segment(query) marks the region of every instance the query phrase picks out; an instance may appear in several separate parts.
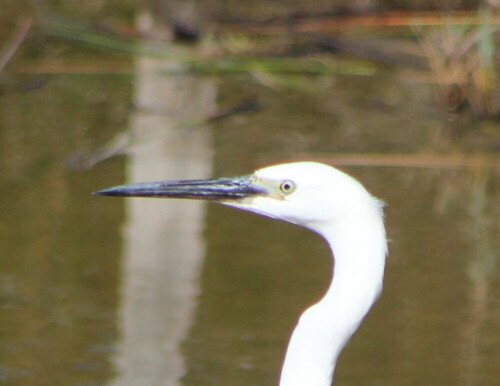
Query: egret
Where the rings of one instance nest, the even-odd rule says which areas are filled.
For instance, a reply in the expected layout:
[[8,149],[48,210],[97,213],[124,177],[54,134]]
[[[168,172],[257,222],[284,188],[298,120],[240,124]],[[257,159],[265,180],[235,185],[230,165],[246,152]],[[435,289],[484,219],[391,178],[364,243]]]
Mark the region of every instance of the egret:
[[334,260],[331,284],[321,300],[307,309],[301,316],[292,334],[285,357],[280,378],[280,386],[330,386],[338,356],[380,294],[387,251],[387,244],[383,219],[383,203],[368,193],[360,182],[335,168],[317,162],[294,162],[265,167],[250,175],[232,178],[150,182],[118,186],[96,192],[96,195],[132,197],[184,198],[210,200],[268,217],[285,221],[305,227],[321,235],[329,244]]

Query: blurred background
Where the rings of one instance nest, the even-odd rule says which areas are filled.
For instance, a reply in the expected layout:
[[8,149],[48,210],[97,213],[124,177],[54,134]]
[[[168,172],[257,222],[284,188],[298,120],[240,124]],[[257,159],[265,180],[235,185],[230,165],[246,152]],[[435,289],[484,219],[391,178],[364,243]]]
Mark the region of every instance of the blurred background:
[[0,11],[0,383],[22,385],[276,385],[288,338],[302,310],[320,298],[330,280],[332,264],[326,244],[305,229],[201,202],[91,197],[91,192],[117,184],[166,179],[219,177],[247,174],[264,165],[295,160],[315,160],[334,165],[360,179],[374,195],[387,202],[386,217],[390,251],[383,294],[340,357],[335,380],[337,385],[495,385],[500,377],[500,120],[500,100],[498,82],[499,1],[256,0],[44,1],[1,0]]

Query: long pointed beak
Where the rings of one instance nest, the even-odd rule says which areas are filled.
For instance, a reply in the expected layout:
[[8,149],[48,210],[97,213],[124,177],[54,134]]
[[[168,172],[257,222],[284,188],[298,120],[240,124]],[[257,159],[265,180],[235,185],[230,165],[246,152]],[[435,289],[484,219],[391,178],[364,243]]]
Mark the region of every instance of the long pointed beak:
[[257,184],[255,179],[251,176],[202,180],[161,181],[157,182],[138,183],[113,187],[92,193],[95,195],[125,197],[143,197],[196,199],[220,201],[229,200],[235,200],[268,193],[265,189]]

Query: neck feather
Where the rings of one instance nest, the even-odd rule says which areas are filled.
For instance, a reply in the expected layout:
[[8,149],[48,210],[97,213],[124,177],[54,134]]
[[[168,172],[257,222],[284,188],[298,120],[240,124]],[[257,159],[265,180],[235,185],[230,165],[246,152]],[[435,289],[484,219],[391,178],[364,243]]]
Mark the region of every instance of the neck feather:
[[378,207],[363,213],[327,225],[311,227],[325,238],[330,245],[335,261],[334,272],[330,287],[322,299],[303,313],[289,343],[280,381],[280,386],[308,385],[313,386],[330,386],[337,359],[341,351],[377,298],[381,290],[387,247],[381,212]]

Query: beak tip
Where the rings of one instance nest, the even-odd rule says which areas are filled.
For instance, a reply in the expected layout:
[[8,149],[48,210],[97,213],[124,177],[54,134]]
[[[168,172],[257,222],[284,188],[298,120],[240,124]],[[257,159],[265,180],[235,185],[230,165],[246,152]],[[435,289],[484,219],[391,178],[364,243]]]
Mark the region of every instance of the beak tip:
[[103,189],[105,190],[96,191],[91,193],[92,196],[106,196],[119,195],[115,193],[117,192],[112,191],[114,190],[112,189]]

